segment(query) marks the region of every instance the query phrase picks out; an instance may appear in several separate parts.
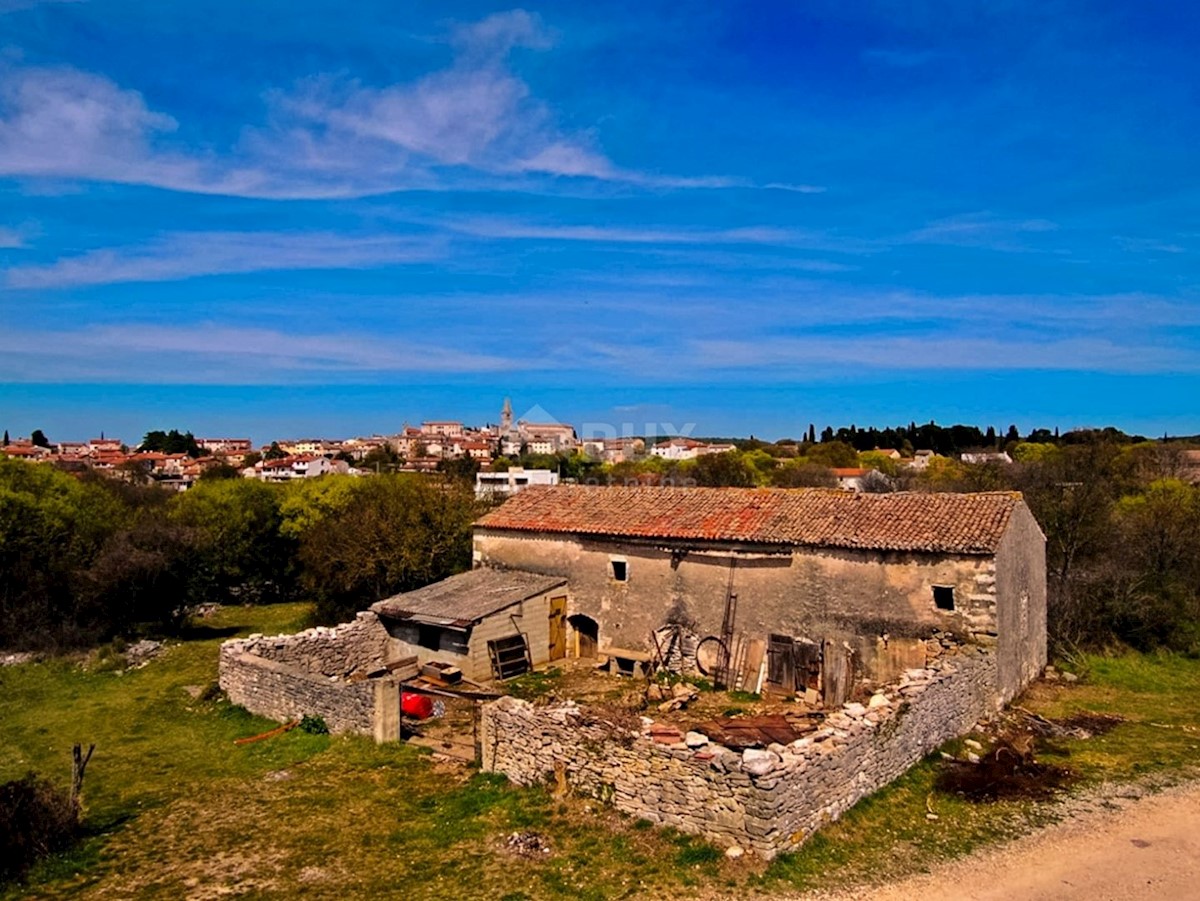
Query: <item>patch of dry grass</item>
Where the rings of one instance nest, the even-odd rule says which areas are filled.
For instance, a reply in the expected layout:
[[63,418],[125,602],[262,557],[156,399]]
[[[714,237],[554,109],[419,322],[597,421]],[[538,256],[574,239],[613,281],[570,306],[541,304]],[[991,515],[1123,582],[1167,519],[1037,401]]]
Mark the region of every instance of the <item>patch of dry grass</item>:
[[[882,879],[919,870],[1001,838],[1022,834],[1053,815],[1052,809],[1027,802],[974,803],[934,791],[938,761],[928,760],[824,829],[802,848],[767,866],[748,858],[733,862],[695,838],[629,819],[589,799],[554,796],[549,788],[517,789],[499,778],[440,763],[414,747],[294,732],[239,748],[232,741],[273,725],[222,702],[198,700],[185,689],[214,681],[218,642],[233,633],[283,631],[303,625],[304,606],[227,609],[198,633],[140,671],[122,674],[86,672],[66,660],[0,670],[0,719],[7,729],[0,778],[14,778],[31,768],[66,781],[72,741],[98,743],[85,786],[90,837],[82,846],[35,869],[29,884],[0,890],[4,897],[91,898],[350,897],[572,899],[737,896],[857,883],[867,873]],[[1059,741],[1058,761],[1089,780],[1135,777],[1149,770],[1174,770],[1197,760],[1199,718],[1192,701],[1200,687],[1200,662],[1177,657],[1091,659],[1086,680],[1076,685],[1037,686],[1020,702],[1046,716],[1063,717],[1079,711],[1120,714],[1128,721],[1089,741]],[[544,838],[552,853],[525,857],[508,850],[504,840],[513,831],[534,831]]]

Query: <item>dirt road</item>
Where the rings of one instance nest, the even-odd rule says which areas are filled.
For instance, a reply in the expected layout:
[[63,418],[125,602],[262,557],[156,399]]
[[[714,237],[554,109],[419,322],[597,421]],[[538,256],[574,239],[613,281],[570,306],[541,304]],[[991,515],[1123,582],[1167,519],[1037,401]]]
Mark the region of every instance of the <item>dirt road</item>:
[[1101,809],[1087,812],[998,849],[986,851],[889,886],[825,898],[831,901],[909,901],[914,898],[923,901],[1019,901],[1138,901],[1150,899],[1200,899],[1200,783],[1194,782],[1140,799],[1116,797],[1103,801]]

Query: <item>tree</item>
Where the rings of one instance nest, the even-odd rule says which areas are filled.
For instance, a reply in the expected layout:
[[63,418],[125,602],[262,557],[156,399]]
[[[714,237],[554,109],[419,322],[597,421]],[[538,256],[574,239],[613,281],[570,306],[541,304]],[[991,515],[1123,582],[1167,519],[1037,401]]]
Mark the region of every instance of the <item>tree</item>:
[[0,592],[0,646],[51,648],[81,644],[112,634],[104,611],[91,603],[83,576],[110,535],[129,519],[129,509],[122,501],[112,480],[97,478],[79,479],[51,467],[29,466],[19,461],[0,459]]
[[176,429],[172,429],[168,432],[154,430],[147,432],[138,448],[142,452],[156,452],[168,454],[177,454],[184,453],[195,459],[202,456],[204,452],[199,446],[191,432],[181,433]]
[[49,449],[51,447],[50,443],[41,429],[35,429],[31,435],[31,442],[33,445]]
[[196,555],[193,592],[211,600],[227,603],[265,603],[292,599],[295,585],[295,542],[281,531],[282,519],[280,509],[283,493],[278,486],[251,479],[200,481],[188,491],[172,499],[172,520],[195,531]]
[[850,444],[841,441],[831,440],[814,446],[807,452],[807,461],[833,468],[855,467],[858,463],[858,454]]
[[10,446],[10,439],[8,430],[6,429],[3,435],[3,446]]
[[440,484],[416,474],[395,474],[368,480],[362,490],[354,491],[348,503],[326,515],[320,528],[306,530],[298,553],[303,567],[303,585],[316,600],[318,621],[329,623],[342,622],[376,601],[399,592],[411,590],[471,567],[471,526],[477,510],[473,492],[466,485]]
[[1187,651],[1200,640],[1200,555],[1196,550],[1195,536],[1200,533],[1200,489],[1178,479],[1163,479],[1151,482],[1143,492],[1123,497],[1116,504],[1114,522],[1119,539],[1112,548],[1120,563],[1120,578],[1109,581],[1107,596],[1111,609],[1109,617],[1118,638],[1144,650],[1162,646]]
[[1094,644],[1110,635],[1110,627],[1096,602],[1096,587],[1107,580],[1106,573],[1113,559],[1111,552],[1113,540],[1112,514],[1114,501],[1129,487],[1128,459],[1122,457],[1118,446],[1105,441],[1059,448],[1040,463],[1021,467],[1016,474],[1019,487],[1047,538],[1048,614],[1051,640],[1058,648]]
[[896,490],[896,484],[889,476],[877,470],[871,470],[866,473],[861,480],[861,491],[872,494],[889,493]]
[[730,451],[725,453],[709,454],[698,457],[690,471],[690,476],[698,485],[708,487],[751,487],[757,484],[757,472],[739,451]]
[[272,441],[272,442],[267,451],[262,455],[262,459],[267,460],[283,459],[288,455],[281,449],[277,441]]
[[390,445],[382,444],[372,448],[364,457],[361,463],[361,468],[365,470],[372,470],[378,472],[393,472],[403,464],[403,458],[392,449]]
[[479,462],[472,457],[466,455],[456,458],[444,458],[438,462],[437,469],[445,475],[449,480],[463,482],[473,486],[476,474],[479,470]]
[[241,478],[241,471],[236,467],[226,462],[222,461],[206,467],[200,474],[200,480],[211,481],[226,479],[237,479]]
[[776,487],[791,488],[805,488],[812,487],[837,488],[837,480],[830,468],[819,464],[797,459],[783,464],[771,474],[771,481]]

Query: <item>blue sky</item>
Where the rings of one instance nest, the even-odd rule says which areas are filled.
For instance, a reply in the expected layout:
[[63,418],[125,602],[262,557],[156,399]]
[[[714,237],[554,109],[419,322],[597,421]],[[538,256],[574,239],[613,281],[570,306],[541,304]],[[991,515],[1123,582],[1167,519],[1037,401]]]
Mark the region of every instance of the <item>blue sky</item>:
[[932,419],[1008,426],[1114,424],[1150,434],[1200,432],[1200,166],[1200,16],[1189,3],[1035,2],[602,3],[514,7],[473,3],[147,2],[0,0],[0,420],[15,436],[42,427],[53,439],[174,427],[266,437],[394,430],[423,416],[495,421],[503,396],[574,422],[694,425],[696,434],[798,435],[809,424],[883,424]]

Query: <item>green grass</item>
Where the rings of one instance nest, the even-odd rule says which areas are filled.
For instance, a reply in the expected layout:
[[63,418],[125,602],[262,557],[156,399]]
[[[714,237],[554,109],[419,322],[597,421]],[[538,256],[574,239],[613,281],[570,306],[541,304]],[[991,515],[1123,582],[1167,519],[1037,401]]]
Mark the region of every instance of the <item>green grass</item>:
[[[477,897],[602,899],[789,891],[900,876],[1027,830],[1053,814],[1046,806],[1023,802],[975,804],[934,791],[937,760],[924,762],[820,832],[801,848],[765,866],[748,858],[733,863],[703,840],[629,818],[588,799],[552,797],[548,788],[516,789],[501,778],[436,763],[418,748],[395,744],[378,746],[365,739],[293,732],[239,748],[232,741],[274,726],[222,701],[195,701],[183,688],[214,682],[219,641],[236,634],[288,632],[305,625],[305,605],[226,609],[143,669],[127,673],[86,671],[70,660],[0,669],[0,720],[4,729],[0,781],[34,770],[67,785],[72,742],[97,743],[85,783],[87,837],[75,850],[39,865],[25,886],[0,887],[0,896],[181,898],[222,893],[260,897]],[[1127,722],[1093,740],[1063,742],[1047,759],[1074,769],[1085,782],[1182,769],[1200,759],[1200,721],[1193,700],[1200,689],[1200,662],[1173,655],[1084,659],[1085,680],[1075,686],[1036,686],[1020,703],[1052,718],[1082,711],[1120,714]],[[543,834],[553,853],[525,859],[508,852],[503,840],[518,829]],[[521,687],[533,695],[554,689],[554,673],[526,678]]]
[[504,682],[504,691],[515,697],[527,700],[531,700],[548,695],[556,690],[562,681],[564,674],[559,667],[550,667],[549,669],[532,671]]

